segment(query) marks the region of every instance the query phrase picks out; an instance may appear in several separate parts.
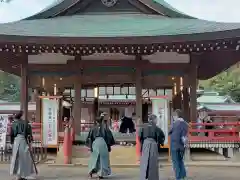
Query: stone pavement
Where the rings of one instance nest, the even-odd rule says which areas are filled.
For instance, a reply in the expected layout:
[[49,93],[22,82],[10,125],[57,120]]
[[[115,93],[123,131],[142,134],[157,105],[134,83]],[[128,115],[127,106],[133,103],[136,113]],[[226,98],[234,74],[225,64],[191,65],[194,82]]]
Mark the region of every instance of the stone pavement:
[[[87,180],[87,169],[82,167],[49,167],[45,165],[41,165],[37,168],[39,168],[39,174],[37,179],[42,180]],[[228,179],[235,180],[239,180],[239,168],[217,167],[219,168],[213,167],[189,167],[188,169],[189,179],[196,180],[224,180]],[[138,176],[139,174],[139,168],[129,168],[125,169],[121,168],[112,168],[113,176],[107,179],[120,180],[139,180]],[[160,176],[161,176],[160,180],[174,180],[171,167],[166,167],[159,169]],[[1,179],[8,180],[14,179],[8,175],[8,166],[4,165],[0,165],[0,175]]]

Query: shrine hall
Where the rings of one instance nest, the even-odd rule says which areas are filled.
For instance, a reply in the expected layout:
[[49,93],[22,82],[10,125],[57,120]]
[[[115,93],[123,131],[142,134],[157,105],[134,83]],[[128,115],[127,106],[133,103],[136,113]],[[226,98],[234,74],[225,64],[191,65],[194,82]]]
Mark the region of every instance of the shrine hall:
[[[240,57],[240,23],[224,23],[201,20],[180,12],[162,0],[70,0],[60,0],[52,6],[28,18],[15,22],[0,24],[0,55],[1,59],[0,66],[1,70],[21,77],[21,108],[27,118],[29,110],[28,106],[30,90],[35,93],[36,109],[36,120],[40,121],[41,108],[39,96],[47,95],[54,96],[63,96],[67,88],[74,92],[74,96],[64,99],[72,104],[72,114],[74,118],[75,133],[80,134],[81,127],[82,108],[87,100],[93,106],[100,93],[101,88],[110,89],[101,94],[107,96],[114,95],[113,91],[125,96],[132,95],[122,89],[132,87],[132,94],[136,98],[135,111],[138,118],[143,119],[143,105],[149,98],[144,96],[144,92],[151,90],[157,93],[153,96],[165,95],[162,90],[170,90],[168,96],[173,108],[181,108],[187,121],[195,121],[197,116],[197,96],[196,91],[198,80],[204,80],[212,77],[225,70],[239,61]],[[83,92],[92,93],[90,98]],[[97,114],[92,110],[93,119]]]

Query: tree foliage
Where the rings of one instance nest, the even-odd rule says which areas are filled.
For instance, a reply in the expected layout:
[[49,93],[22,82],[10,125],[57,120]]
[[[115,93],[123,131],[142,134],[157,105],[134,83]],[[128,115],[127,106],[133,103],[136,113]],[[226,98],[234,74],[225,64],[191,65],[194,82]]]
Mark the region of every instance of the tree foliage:
[[20,100],[20,78],[14,75],[1,71],[0,72],[0,100],[3,100],[11,102],[19,102]]
[[199,86],[204,88],[206,90],[211,90],[216,91],[223,95],[228,95],[232,97],[235,101],[240,102],[240,70],[239,68],[235,68],[227,71],[225,71],[214,77],[210,79],[204,81],[200,81],[199,84]]

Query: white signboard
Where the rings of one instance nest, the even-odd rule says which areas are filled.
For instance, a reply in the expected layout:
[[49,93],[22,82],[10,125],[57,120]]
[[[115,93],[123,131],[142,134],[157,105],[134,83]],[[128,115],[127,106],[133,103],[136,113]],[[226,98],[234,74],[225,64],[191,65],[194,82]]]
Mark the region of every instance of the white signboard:
[[44,146],[50,147],[54,147],[58,145],[58,114],[59,100],[55,98],[53,99],[46,98],[42,98],[42,121],[42,142]]
[[0,117],[0,146],[1,148],[5,148],[6,146],[6,138],[8,126],[8,120],[9,114],[1,114]]
[[155,98],[151,98],[152,102],[152,113],[156,115],[158,118],[157,122],[157,126],[161,128],[164,133],[165,137],[165,143],[163,144],[167,144],[168,142],[168,128],[169,114],[168,99],[166,98],[157,97]]

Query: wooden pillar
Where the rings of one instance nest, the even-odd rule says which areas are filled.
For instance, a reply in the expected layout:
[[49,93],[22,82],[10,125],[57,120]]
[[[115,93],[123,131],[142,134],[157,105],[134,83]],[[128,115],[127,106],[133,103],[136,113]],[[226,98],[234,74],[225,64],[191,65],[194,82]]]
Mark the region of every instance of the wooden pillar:
[[41,119],[41,99],[39,97],[41,94],[39,90],[38,95],[36,98],[36,122],[39,122],[40,124],[41,120],[40,117]]
[[176,87],[176,92],[177,94],[180,93],[181,89],[180,77],[175,77]]
[[74,87],[75,93],[74,97],[73,114],[74,118],[73,127],[75,127],[75,131],[76,133],[80,133],[81,129],[81,112],[82,102],[81,97],[82,81],[82,77],[80,62],[80,58],[76,57],[75,59],[76,63],[76,67],[78,67],[77,71],[81,73],[78,73],[76,74],[74,80]]
[[189,83],[188,74],[186,74],[183,79],[183,92],[182,90],[183,96],[183,107],[184,117],[187,122],[189,122],[190,119],[189,114],[190,109],[189,108]]
[[173,109],[183,109],[182,106],[182,95],[181,88],[180,77],[174,77],[173,92],[173,96],[172,100],[173,104]]
[[189,76],[190,93],[190,121],[192,122],[196,122],[197,118],[197,70],[198,66],[196,61],[192,56],[191,60]]
[[[142,115],[142,72],[140,67],[136,67],[136,72],[135,76],[136,80],[135,84],[136,98],[136,112],[137,120],[136,124],[137,126],[136,131],[137,129],[136,136],[136,156],[137,164],[141,163],[140,162],[140,143],[138,135],[138,125],[142,124],[144,122],[142,118],[143,118]],[[136,56],[136,63],[137,65],[141,63],[141,56]]]
[[73,111],[74,121],[74,126],[77,134],[78,133],[81,131],[81,109],[82,105],[81,96],[81,79],[80,75],[78,75],[75,77],[74,88],[75,92],[74,101]]
[[99,89],[100,88],[96,87],[94,89],[94,97],[92,109],[93,109],[93,115],[92,113],[93,117],[94,123],[96,123],[96,118],[100,115],[99,112]]
[[[42,107],[41,102],[42,104],[41,99],[40,97],[39,99],[39,96],[43,96],[46,95],[45,91],[44,87],[45,89],[45,78],[43,77],[40,78],[39,87],[37,88],[37,92],[38,94],[36,98],[36,122],[41,122],[41,107],[42,109],[41,105]],[[62,117],[60,113],[59,116],[60,118]],[[62,119],[58,119],[60,120]]]
[[139,124],[140,123],[144,122],[143,121],[142,116],[142,73],[140,68],[136,68],[136,75],[135,73],[136,77],[135,75],[136,79],[136,84],[135,88],[136,92],[136,112],[137,118],[141,119],[140,120]]
[[28,118],[28,57],[26,56],[22,57],[24,58],[20,66],[21,70],[21,90],[20,94],[21,98],[20,96],[21,101],[20,104],[20,108],[23,112],[23,119],[27,120]]

